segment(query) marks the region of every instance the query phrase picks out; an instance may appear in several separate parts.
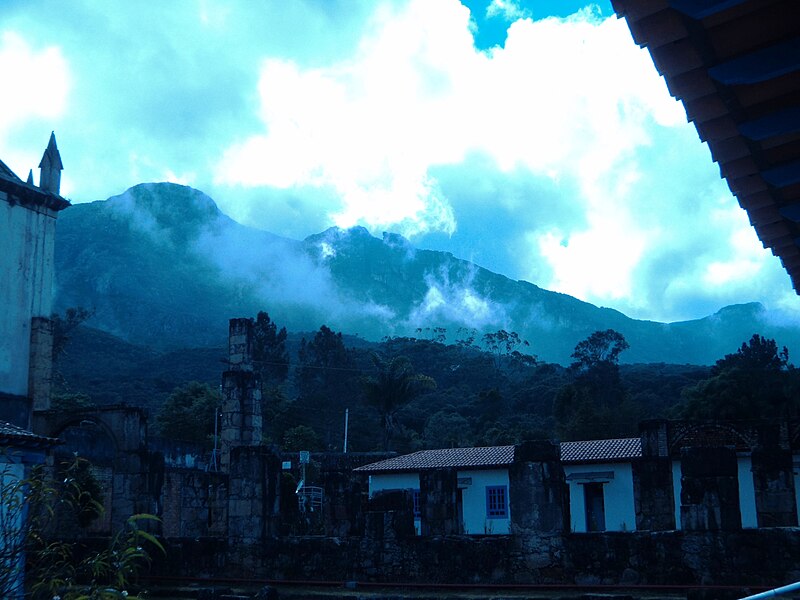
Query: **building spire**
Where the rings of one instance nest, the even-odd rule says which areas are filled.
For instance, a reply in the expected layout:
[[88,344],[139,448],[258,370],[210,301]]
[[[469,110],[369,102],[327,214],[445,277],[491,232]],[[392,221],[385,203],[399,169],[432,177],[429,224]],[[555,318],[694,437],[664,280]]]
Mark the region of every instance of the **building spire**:
[[34,183],[32,169],[30,169],[26,183],[30,185],[34,185]]
[[63,166],[56,142],[54,132],[51,132],[49,142],[39,165],[40,171],[40,176],[39,187],[44,191],[58,195],[60,190],[60,179]]

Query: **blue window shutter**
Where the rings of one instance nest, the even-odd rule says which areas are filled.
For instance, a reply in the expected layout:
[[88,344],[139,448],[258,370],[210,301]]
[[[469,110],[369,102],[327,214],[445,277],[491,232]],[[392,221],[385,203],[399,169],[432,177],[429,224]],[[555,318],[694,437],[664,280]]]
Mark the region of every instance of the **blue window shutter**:
[[502,485],[500,486],[486,486],[486,515],[488,519],[499,518],[506,518],[508,515],[508,503],[507,486]]

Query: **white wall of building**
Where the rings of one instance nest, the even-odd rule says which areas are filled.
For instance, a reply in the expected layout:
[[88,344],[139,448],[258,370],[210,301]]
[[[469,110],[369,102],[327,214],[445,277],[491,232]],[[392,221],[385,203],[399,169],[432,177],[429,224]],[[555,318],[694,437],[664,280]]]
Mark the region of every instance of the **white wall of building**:
[[21,396],[28,396],[31,323],[33,317],[50,317],[52,312],[53,266],[56,213],[45,208],[33,209],[16,204],[12,206],[8,201],[5,193],[0,191],[0,282],[0,337],[0,391]]
[[[602,482],[605,514],[605,531],[634,531],[636,526],[632,470],[631,463],[601,463],[603,464],[564,465],[564,470],[569,484],[571,527],[573,532],[587,532],[584,490],[584,483]],[[611,473],[614,477],[596,477],[600,473]]]
[[[464,532],[468,534],[493,534],[500,535],[509,533],[511,515],[510,510],[509,479],[507,469],[492,469],[490,470],[475,470],[459,471],[457,474],[462,492],[463,520]],[[506,518],[488,518],[487,511],[486,488],[489,486],[505,486],[506,492],[507,514]]]
[[743,528],[758,528],[755,494],[751,457],[747,456],[738,456],[738,479],[739,495],[741,519]]
[[675,515],[676,529],[681,529],[681,492],[682,488],[681,483],[681,478],[682,474],[680,461],[677,460],[672,461],[673,488],[675,508]]
[[[386,474],[375,474],[369,476],[369,494],[371,498],[377,492],[387,490],[402,490],[404,489],[413,491],[420,489],[419,473],[388,473]],[[414,523],[416,535],[420,535],[421,529],[421,519],[415,518]]]
[[0,537],[0,559],[0,568],[8,574],[13,572],[16,583],[8,582],[13,589],[10,600],[23,599],[24,554],[20,551],[11,550],[20,544],[24,513],[19,507],[19,494],[22,494],[16,484],[25,477],[25,468],[23,464],[9,455],[0,456],[0,502],[0,521],[3,525]]
[[796,508],[799,521],[800,519],[800,455],[793,455],[793,467],[794,483],[796,503]]
[[[493,534],[501,535],[509,533],[511,516],[510,509],[509,481],[507,469],[487,469],[457,471],[462,500],[463,525],[465,533],[474,535]],[[370,475],[369,486],[370,497],[377,491],[405,489],[420,490],[419,473],[391,473]],[[506,498],[506,517],[497,517],[491,518],[487,516],[486,495],[487,486],[505,486]],[[418,518],[415,523],[418,534],[420,530],[420,523]]]

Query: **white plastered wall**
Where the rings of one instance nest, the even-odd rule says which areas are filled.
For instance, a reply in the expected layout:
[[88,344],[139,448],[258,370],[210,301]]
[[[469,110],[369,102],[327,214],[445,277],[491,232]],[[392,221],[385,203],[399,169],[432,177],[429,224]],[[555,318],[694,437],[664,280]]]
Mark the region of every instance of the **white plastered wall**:
[[[563,466],[569,484],[571,527],[573,532],[587,532],[584,497],[584,484],[591,482],[603,482],[603,490],[606,531],[634,531],[636,526],[632,470],[631,463],[603,463],[599,464],[572,464]],[[614,473],[612,478],[589,478],[580,476],[588,473]]]
[[[481,535],[485,534],[498,535],[509,534],[511,520],[509,479],[507,469],[491,469],[489,470],[474,470],[460,471],[456,474],[460,482],[459,486],[462,490],[463,524],[465,533]],[[504,518],[487,518],[486,491],[487,486],[506,486],[507,516]]]
[[31,325],[32,317],[50,317],[52,310],[53,266],[55,223],[55,213],[47,209],[32,209],[19,204],[11,205],[4,192],[0,192],[0,279],[3,283],[0,287],[0,378],[0,392],[22,396],[28,396]]
[[[476,535],[491,534],[500,535],[509,533],[511,515],[509,481],[507,469],[489,469],[458,471],[459,487],[462,491],[462,501],[464,533]],[[376,491],[403,489],[420,490],[419,473],[397,473],[395,474],[378,474],[370,476],[369,488],[371,497]],[[486,486],[506,486],[507,514],[506,518],[487,518],[486,503]],[[414,523],[418,533],[420,525],[418,518]]]

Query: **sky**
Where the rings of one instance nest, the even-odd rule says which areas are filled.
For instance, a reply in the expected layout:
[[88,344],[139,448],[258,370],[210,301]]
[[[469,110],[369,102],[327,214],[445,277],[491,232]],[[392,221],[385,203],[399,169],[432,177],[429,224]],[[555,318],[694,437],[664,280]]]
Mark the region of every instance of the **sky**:
[[386,231],[402,234],[417,247],[448,251],[488,269],[639,318],[667,322],[705,317],[730,304],[759,301],[778,318],[800,320],[800,303],[778,259],[762,246],[680,105],[669,94],[648,53],[634,44],[627,26],[605,2],[522,0],[192,0],[123,2],[115,0],[0,0],[0,70],[6,82],[0,101],[0,159],[24,179],[37,166],[51,130],[55,130],[64,166],[61,192],[74,203],[105,199],[141,182],[170,181],[195,187],[211,196],[223,212],[242,223],[298,240],[332,226],[363,226],[377,236]]

